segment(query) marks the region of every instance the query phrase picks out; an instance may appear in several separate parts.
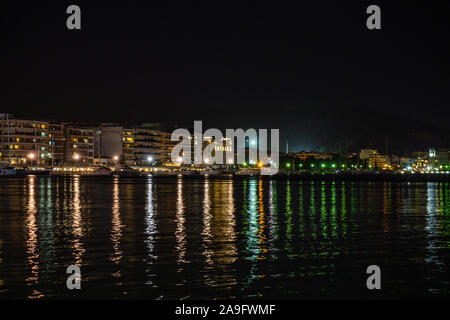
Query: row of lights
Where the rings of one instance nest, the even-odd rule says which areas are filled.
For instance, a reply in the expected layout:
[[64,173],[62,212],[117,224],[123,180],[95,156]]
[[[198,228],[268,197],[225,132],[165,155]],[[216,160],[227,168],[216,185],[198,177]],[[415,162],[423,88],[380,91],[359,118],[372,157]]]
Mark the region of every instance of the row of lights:
[[[323,163],[319,166],[322,168],[326,168],[327,165]],[[334,163],[330,165],[331,168],[335,168],[338,166]],[[287,162],[289,163],[286,163],[286,167],[289,168],[291,167],[291,163]],[[315,167],[315,164],[311,163],[313,164],[310,164],[310,167],[313,168]],[[346,168],[346,165],[344,164],[341,165],[342,168]],[[299,164],[299,167],[302,168],[303,166],[303,164]],[[352,165],[350,166],[353,168],[358,166]],[[370,165],[367,167],[372,168],[372,166]],[[362,168],[362,166],[359,167]]]

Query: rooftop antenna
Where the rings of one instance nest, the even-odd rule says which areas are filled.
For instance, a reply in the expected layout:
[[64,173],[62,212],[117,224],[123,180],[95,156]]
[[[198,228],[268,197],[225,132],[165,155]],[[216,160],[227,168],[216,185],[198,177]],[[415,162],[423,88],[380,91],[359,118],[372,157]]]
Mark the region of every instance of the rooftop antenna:
[[286,152],[288,155],[289,151],[288,144],[288,140],[286,140]]

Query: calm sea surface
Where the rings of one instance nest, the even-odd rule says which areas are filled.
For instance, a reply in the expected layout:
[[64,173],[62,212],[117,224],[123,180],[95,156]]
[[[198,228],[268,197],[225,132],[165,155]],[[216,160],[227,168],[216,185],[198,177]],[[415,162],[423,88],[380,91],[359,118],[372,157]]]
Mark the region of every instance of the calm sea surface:
[[[158,177],[116,178],[27,176],[0,179],[0,299],[25,298],[41,299],[52,298],[141,298],[150,299],[299,298],[394,297],[450,297],[450,183],[421,183],[301,181],[284,179]],[[374,293],[366,288],[366,267],[374,264],[381,267],[382,289]],[[66,268],[71,265],[81,266],[82,290],[68,290],[66,286]]]

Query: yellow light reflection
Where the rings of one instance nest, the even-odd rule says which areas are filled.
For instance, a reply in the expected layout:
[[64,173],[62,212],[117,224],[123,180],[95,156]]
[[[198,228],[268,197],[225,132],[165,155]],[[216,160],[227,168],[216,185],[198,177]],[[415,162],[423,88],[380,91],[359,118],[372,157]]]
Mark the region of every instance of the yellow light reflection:
[[[121,248],[122,226],[123,227],[121,220],[120,213],[120,206],[119,183],[119,177],[115,176],[113,183],[113,193],[112,216],[112,226],[111,233],[110,237],[113,245],[113,253],[110,259],[116,265],[120,264],[122,257],[123,252]],[[111,275],[117,278],[121,277],[120,269]]]
[[155,235],[157,231],[157,227],[155,219],[156,204],[154,200],[153,191],[153,177],[148,175],[147,188],[147,192],[146,197],[147,195],[146,208],[146,218],[145,216],[146,225],[145,234],[147,235],[147,239],[145,241],[147,247],[148,255],[150,258],[150,264],[157,258],[154,254],[155,242]]
[[[185,220],[184,211],[185,207],[183,193],[183,180],[182,176],[179,176],[177,186],[176,219],[176,230],[175,235],[177,244],[176,247],[176,251],[178,255],[177,261],[179,264],[188,262],[185,260],[186,250],[186,241],[185,224]],[[179,271],[183,270],[181,268]]]
[[[27,286],[36,286],[39,281],[39,254],[37,245],[38,241],[38,234],[37,236],[38,229],[36,221],[37,208],[36,205],[36,190],[35,181],[36,177],[33,175],[27,176],[28,188],[27,211],[26,223],[27,237],[26,244],[27,262],[31,270],[30,275],[26,278]],[[32,299],[37,298],[42,298],[44,295],[36,289],[33,289],[32,294],[28,298]]]
[[82,260],[82,255],[84,254],[85,250],[82,243],[82,239],[84,235],[82,225],[81,205],[80,194],[80,176],[73,176],[73,191],[72,210],[73,214],[72,229],[72,233],[74,237],[73,244],[74,255],[75,265],[81,266]]

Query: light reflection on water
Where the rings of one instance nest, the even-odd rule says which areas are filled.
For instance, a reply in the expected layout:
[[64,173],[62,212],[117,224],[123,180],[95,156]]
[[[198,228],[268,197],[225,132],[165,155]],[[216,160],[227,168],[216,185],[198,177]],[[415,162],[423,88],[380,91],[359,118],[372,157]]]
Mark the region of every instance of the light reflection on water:
[[[448,295],[450,291],[450,236],[449,183],[344,182],[222,178],[158,177],[127,178],[51,177],[27,176],[0,179],[0,298],[108,298],[121,297],[161,299],[196,298],[245,298],[250,297],[289,298],[365,296],[365,268],[371,264],[379,264],[383,272],[383,297]],[[83,290],[76,292],[65,289],[66,269],[71,264],[80,265],[82,272]]]

